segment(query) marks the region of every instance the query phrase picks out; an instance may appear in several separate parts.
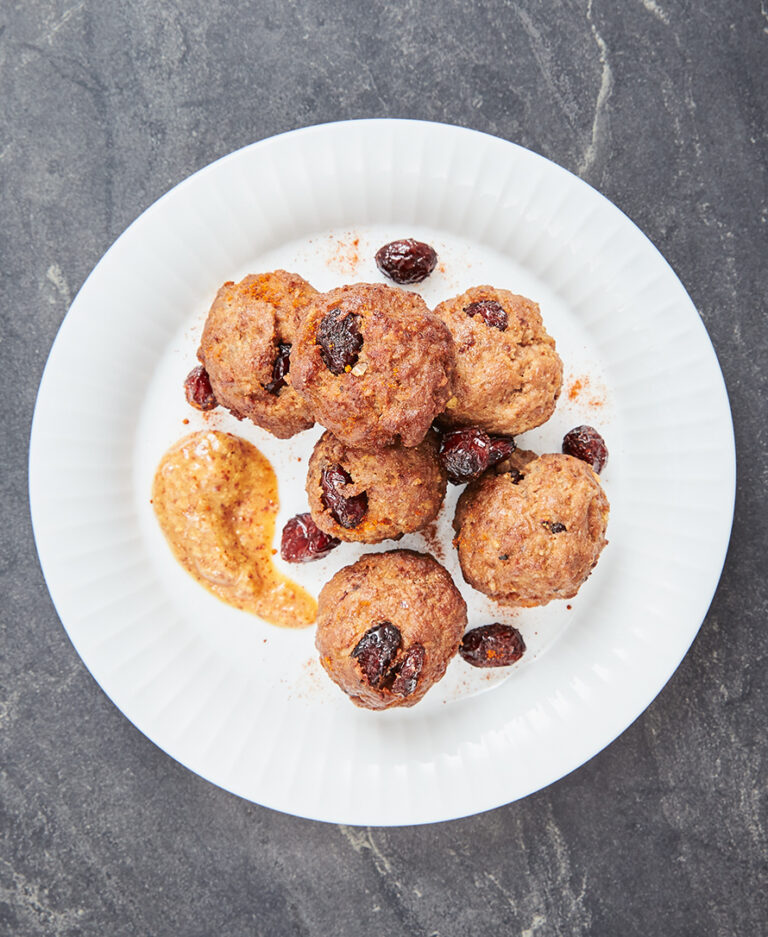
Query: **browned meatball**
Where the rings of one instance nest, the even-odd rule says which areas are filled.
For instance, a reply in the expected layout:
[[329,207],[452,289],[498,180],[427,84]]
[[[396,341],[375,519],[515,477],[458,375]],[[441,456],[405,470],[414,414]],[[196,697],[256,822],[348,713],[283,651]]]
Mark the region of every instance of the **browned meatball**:
[[379,448],[399,442],[408,447],[420,444],[436,415],[442,411],[450,395],[453,372],[453,343],[447,327],[431,312],[418,294],[383,285],[358,284],[335,289],[315,299],[301,325],[292,357],[294,386],[308,401],[318,421],[349,446]]
[[198,356],[207,371],[216,400],[240,419],[246,418],[280,438],[287,438],[312,426],[314,421],[306,401],[296,393],[291,384],[290,368],[296,328],[310,301],[318,294],[310,284],[298,275],[281,270],[248,276],[238,283],[227,282],[220,288],[207,316]]
[[332,679],[358,706],[377,710],[400,706],[413,706],[443,676],[450,660],[456,653],[467,621],[466,604],[447,571],[429,555],[402,550],[366,555],[352,565],[340,570],[321,591],[318,605],[316,644],[322,665]]
[[431,430],[418,446],[408,448],[397,446],[372,451],[349,447],[326,431],[317,443],[309,462],[306,488],[313,519],[320,529],[342,540],[375,543],[388,539],[399,539],[403,534],[421,530],[437,516],[446,491],[446,476],[438,460],[439,436]]
[[597,476],[586,463],[566,455],[548,454],[535,458],[532,453],[513,453],[501,473],[489,472],[468,487],[459,499],[454,524],[460,564],[466,581],[501,604],[524,606],[543,605],[552,600],[573,597],[596,564],[604,546],[609,504]]
[[525,297],[485,285],[469,289],[464,293],[437,306],[434,312],[449,326],[456,348],[456,374],[454,394],[439,420],[447,426],[477,426],[491,434],[517,435],[540,425],[553,414],[562,383],[562,363],[555,349],[555,343],[544,328],[538,305]]

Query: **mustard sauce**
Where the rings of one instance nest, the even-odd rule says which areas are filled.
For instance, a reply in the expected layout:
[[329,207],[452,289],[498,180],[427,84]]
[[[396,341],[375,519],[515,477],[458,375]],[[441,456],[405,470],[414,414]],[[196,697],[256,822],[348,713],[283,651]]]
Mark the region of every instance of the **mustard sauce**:
[[279,503],[277,480],[269,461],[250,443],[236,436],[216,431],[201,431],[183,438],[168,450],[157,467],[152,490],[152,502],[160,526],[176,559],[204,587],[222,601],[281,627],[296,628],[309,626],[316,617],[317,603],[309,593],[277,570],[272,559],[272,546]]

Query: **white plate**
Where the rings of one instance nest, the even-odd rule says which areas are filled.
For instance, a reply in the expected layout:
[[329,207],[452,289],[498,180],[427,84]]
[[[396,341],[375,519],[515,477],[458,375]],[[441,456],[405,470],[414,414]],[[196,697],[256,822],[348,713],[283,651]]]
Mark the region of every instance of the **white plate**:
[[[685,290],[657,250],[620,211],[582,181],[550,162],[511,143],[457,127],[395,119],[328,124],[275,137],[233,153],[185,180],[144,213],[109,250],[82,287],[58,334],[40,387],[31,440],[30,491],[35,534],[44,574],[62,621],[85,664],[116,705],[156,744],[201,776],[255,802],[297,815],[352,824],[387,825],[444,820],[485,810],[531,793],[576,768],[621,733],[653,699],[676,668],[700,626],[718,582],[732,521],[735,469],[731,418],[723,382],[708,336]],[[207,425],[233,430],[257,444],[277,468],[283,519],[306,508],[302,474],[317,430],[282,443],[217,411],[208,423],[184,404],[181,383],[192,362],[205,313],[220,282],[280,266],[298,271],[321,289],[356,280],[380,280],[372,255],[381,242],[403,236],[420,237],[436,245],[442,265],[420,290],[429,304],[486,281],[537,299],[566,366],[566,388],[554,418],[522,444],[556,452],[564,431],[582,421],[598,425],[609,444],[610,460],[603,479],[612,507],[606,551],[576,600],[516,614],[530,651],[516,667],[488,674],[454,659],[444,680],[414,709],[377,713],[358,710],[326,679],[315,662],[312,630],[283,631],[216,601],[177,566],[156,526],[149,502],[150,481],[159,456],[183,433]],[[321,562],[287,570],[313,591],[361,551],[346,544]],[[449,546],[445,560],[470,602],[470,625],[511,618],[464,585]],[[444,544],[457,491],[453,489],[441,525]],[[415,534],[399,544],[426,547]]]

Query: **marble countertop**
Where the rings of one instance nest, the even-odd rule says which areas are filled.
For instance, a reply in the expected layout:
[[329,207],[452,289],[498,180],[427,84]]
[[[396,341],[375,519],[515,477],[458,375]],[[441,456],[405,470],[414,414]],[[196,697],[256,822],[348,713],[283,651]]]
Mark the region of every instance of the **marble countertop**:
[[[764,3],[581,0],[361,3],[114,0],[29,0],[0,9],[0,353],[7,405],[1,422],[3,521],[0,532],[0,935],[290,935],[470,937],[489,934],[730,937],[768,932],[768,832],[766,828],[766,414],[768,255],[768,14]],[[466,820],[417,828],[357,829],[303,821],[241,801],[188,772],[151,744],[110,703],[78,658],[58,621],[37,562],[28,513],[27,446],[36,390],[50,346],[72,298],[104,251],[140,212],[185,176],[237,147],[294,127],[365,116],[411,117],[460,124],[499,135],[537,151],[588,180],[631,217],[668,258],[698,307],[720,359],[734,414],[739,474],[734,533],[720,588],[693,648],[657,700],[617,741],[572,775],[524,800]]]

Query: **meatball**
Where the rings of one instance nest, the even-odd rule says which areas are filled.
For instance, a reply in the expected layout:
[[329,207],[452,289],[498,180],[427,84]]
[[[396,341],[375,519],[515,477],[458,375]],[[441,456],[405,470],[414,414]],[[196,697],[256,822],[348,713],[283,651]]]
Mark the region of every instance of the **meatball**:
[[439,420],[447,426],[477,426],[491,434],[516,435],[543,424],[553,413],[562,383],[562,363],[555,349],[555,343],[544,328],[538,305],[525,297],[486,285],[473,288],[438,305],[434,312],[449,326],[456,348],[456,373],[454,393]]
[[341,540],[374,543],[389,539],[399,539],[402,535],[423,529],[438,515],[446,490],[446,475],[438,460],[439,436],[431,430],[418,446],[408,448],[398,446],[372,451],[349,447],[326,431],[317,443],[309,462],[306,488],[313,520],[321,530]]
[[435,416],[442,411],[453,390],[453,343],[447,326],[430,311],[419,295],[384,285],[358,284],[337,288],[315,299],[303,320],[292,357],[294,388],[306,398],[318,421],[349,446],[379,448],[399,442],[410,448],[422,442]]
[[401,706],[413,706],[443,676],[450,660],[456,653],[467,622],[466,604],[447,571],[430,556],[406,550],[365,555],[355,563],[340,570],[323,588],[319,596],[316,643],[322,665],[331,678],[358,706],[378,710]]
[[459,499],[454,523],[458,553],[464,578],[475,588],[502,604],[517,606],[538,606],[553,600],[574,597],[596,564],[604,546],[609,504],[597,476],[587,464],[568,455],[548,454],[536,458],[531,452],[515,452],[504,465],[505,471],[487,473],[467,488]]
[[291,384],[291,353],[297,327],[310,301],[318,294],[310,284],[298,275],[281,270],[248,276],[238,283],[227,282],[220,288],[207,316],[198,356],[208,374],[215,399],[239,419],[246,418],[279,438],[287,438],[312,426],[314,420],[307,402],[296,393]]

